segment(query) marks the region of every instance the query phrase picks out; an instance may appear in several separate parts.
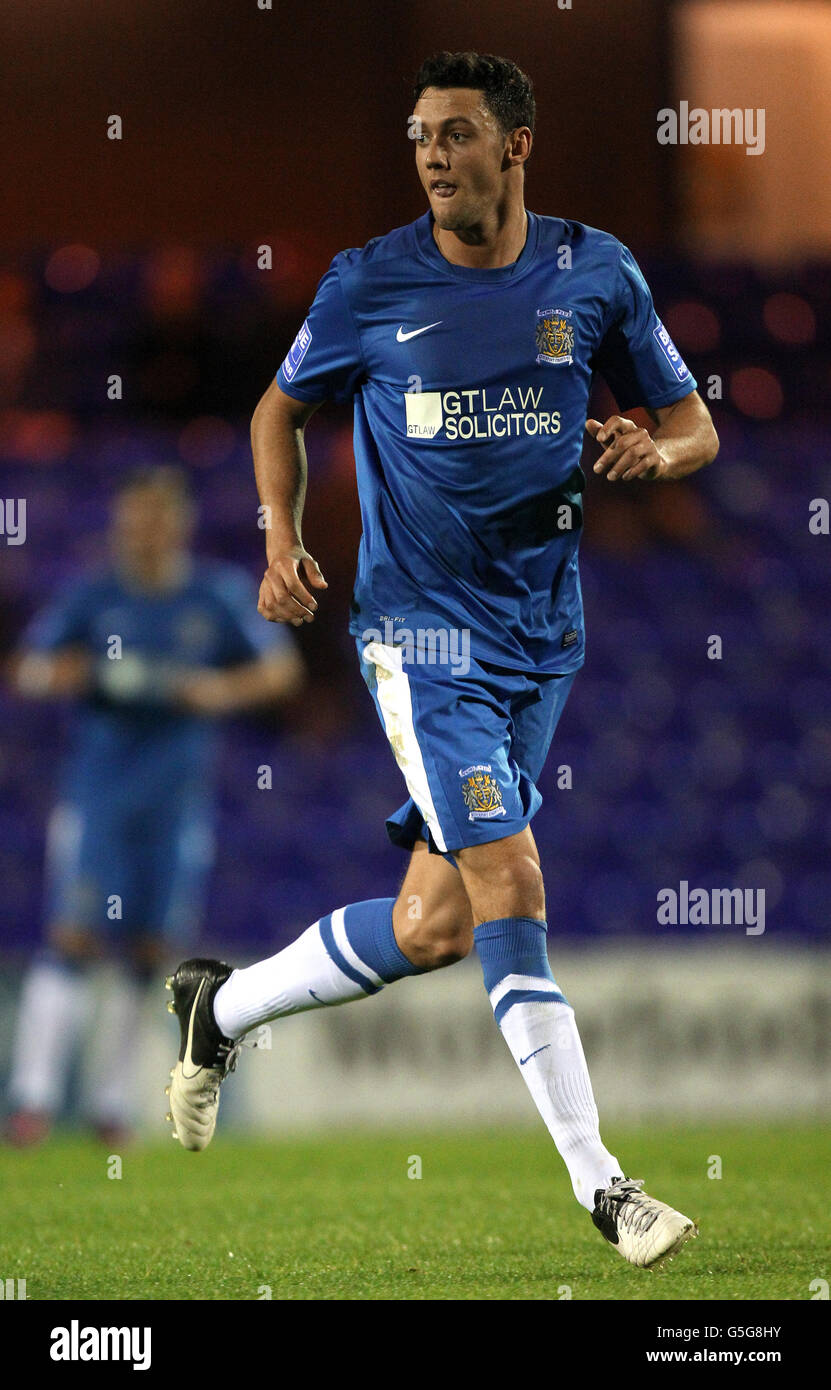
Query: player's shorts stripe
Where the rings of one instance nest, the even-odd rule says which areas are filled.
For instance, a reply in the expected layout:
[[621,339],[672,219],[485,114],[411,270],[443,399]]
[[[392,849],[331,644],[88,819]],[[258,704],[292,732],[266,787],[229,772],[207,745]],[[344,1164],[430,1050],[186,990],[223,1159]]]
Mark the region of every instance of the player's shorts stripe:
[[384,983],[383,979],[359,957],[349,941],[345,925],[345,908],[340,908],[331,914],[332,932],[337,946],[348,963],[363,976],[367,977],[371,982],[380,988]]
[[510,991],[549,991],[553,993],[558,993],[558,986],[554,980],[543,976],[534,976],[515,974],[510,974],[503,977],[489,992],[489,998],[492,1008],[495,1010],[503,997]]
[[494,1010],[495,1023],[500,1024],[503,1017],[514,1005],[538,1002],[567,1004],[567,1000],[559,991],[543,990],[516,990],[507,993]]
[[348,978],[358,985],[369,995],[379,992],[379,986],[375,985],[368,977],[351,965],[346,959],[336,943],[332,928],[331,913],[319,921],[319,928],[324,947],[338,968]]
[[363,650],[363,658],[384,673],[377,682],[376,692],[387,735],[411,797],[421,812],[440,851],[445,852],[447,848],[430,789],[426,769],[418,742],[414,725],[409,677],[403,669],[403,654],[401,649],[393,645],[372,641]]

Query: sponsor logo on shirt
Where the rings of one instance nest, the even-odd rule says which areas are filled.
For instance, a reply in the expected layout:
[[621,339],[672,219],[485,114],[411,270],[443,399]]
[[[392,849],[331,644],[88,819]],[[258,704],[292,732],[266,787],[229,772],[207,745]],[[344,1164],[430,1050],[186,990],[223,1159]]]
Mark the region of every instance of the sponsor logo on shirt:
[[286,380],[291,381],[296,373],[312,341],[312,334],[306,319],[301,327],[282,365],[282,369]]
[[539,410],[545,387],[515,386],[461,389],[441,392],[422,391],[404,393],[406,412],[406,435],[415,439],[431,439],[442,433],[447,440],[497,439],[507,437],[543,435],[557,435],[560,430],[560,411]]
[[570,321],[573,315],[573,309],[556,307],[554,308],[538,308],[536,312],[537,321],[535,339],[538,352],[536,362],[541,364],[558,365],[571,364],[573,360],[574,342],[574,326]]
[[663,323],[659,319],[656,326],[653,330],[653,336],[667,359],[679,381],[684,381],[689,375],[689,370],[680,355]]

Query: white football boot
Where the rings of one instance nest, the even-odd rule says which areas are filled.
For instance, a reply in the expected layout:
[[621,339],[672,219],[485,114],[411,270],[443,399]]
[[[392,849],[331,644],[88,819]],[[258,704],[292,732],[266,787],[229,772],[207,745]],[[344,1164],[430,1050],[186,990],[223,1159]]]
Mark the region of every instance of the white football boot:
[[167,1009],[179,1017],[181,1042],[178,1060],[170,1074],[171,1083],[166,1089],[171,1109],[165,1118],[174,1124],[173,1136],[189,1151],[200,1151],[206,1148],[213,1136],[219,1104],[219,1088],[226,1076],[235,1069],[241,1044],[225,1037],[214,1020],[212,1004],[217,990],[232,973],[232,967],[217,960],[193,959],[183,962],[165,984],[174,993]]
[[642,1192],[643,1180],[626,1179],[622,1177],[613,1178],[609,1188],[595,1190],[595,1206],[591,1216],[594,1224],[625,1260],[638,1267],[649,1268],[673,1257],[685,1242],[699,1233],[696,1223],[676,1210]]

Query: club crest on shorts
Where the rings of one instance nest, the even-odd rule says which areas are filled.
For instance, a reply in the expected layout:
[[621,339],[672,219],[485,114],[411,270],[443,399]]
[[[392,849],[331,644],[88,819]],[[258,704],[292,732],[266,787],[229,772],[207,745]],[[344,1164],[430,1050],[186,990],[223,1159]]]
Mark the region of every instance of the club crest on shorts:
[[460,770],[459,774],[463,779],[461,789],[463,798],[468,809],[468,819],[473,820],[480,818],[492,818],[506,813],[502,801],[502,791],[492,775],[491,765],[473,765]]
[[538,351],[537,362],[553,365],[571,364],[573,360],[574,342],[574,325],[570,321],[573,315],[571,308],[538,308],[536,314],[537,320],[535,340]]

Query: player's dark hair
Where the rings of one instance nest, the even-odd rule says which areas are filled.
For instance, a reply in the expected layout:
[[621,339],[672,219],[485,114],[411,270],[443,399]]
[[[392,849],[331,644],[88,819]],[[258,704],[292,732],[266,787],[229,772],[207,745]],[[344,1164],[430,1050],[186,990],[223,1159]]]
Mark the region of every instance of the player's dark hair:
[[425,60],[419,69],[414,82],[414,100],[418,100],[424,90],[430,87],[441,89],[460,87],[482,90],[485,104],[495,117],[502,133],[506,136],[517,127],[526,126],[534,133],[535,123],[535,104],[532,81],[512,60],[489,54],[480,54],[470,51],[454,53],[443,51]]

